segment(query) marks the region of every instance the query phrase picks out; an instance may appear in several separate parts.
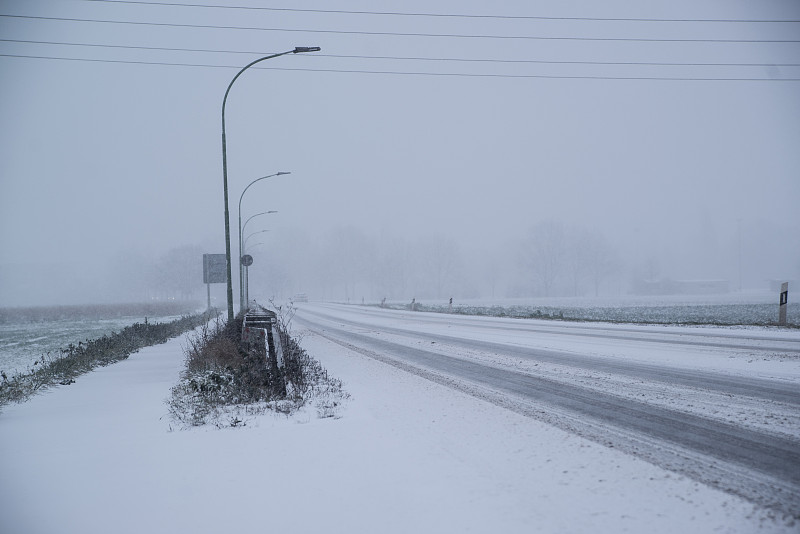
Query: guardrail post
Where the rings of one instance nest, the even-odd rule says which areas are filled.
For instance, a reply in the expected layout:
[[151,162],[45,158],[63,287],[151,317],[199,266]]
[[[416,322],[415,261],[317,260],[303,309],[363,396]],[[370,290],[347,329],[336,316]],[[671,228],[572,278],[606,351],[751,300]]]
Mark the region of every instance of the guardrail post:
[[788,282],[784,282],[781,286],[781,290],[779,304],[779,319],[778,324],[781,326],[787,326],[787,316],[788,294]]

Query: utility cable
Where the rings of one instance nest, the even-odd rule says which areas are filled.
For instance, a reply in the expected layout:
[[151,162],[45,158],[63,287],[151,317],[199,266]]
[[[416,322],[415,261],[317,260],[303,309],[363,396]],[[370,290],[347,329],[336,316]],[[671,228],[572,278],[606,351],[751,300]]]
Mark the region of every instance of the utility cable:
[[[508,59],[450,58],[387,56],[320,54],[305,57],[348,59],[386,60],[410,61],[472,63],[493,64],[556,64],[646,66],[690,66],[759,67],[800,67],[800,63],[759,63],[675,62],[625,61],[572,61],[540,60],[522,59],[518,60]],[[228,50],[166,47],[83,43],[13,39],[6,39],[0,38],[0,42],[27,44],[39,44],[57,46],[76,46],[98,48],[179,52],[263,55],[267,55],[272,52],[262,51]]]
[[515,20],[542,20],[565,21],[640,22],[700,23],[800,23],[800,20],[762,19],[695,19],[687,18],[681,19],[659,18],[572,17],[509,15],[466,14],[442,13],[427,13],[376,11],[285,8],[254,6],[215,5],[172,2],[150,2],[130,0],[83,0],[90,2],[113,4],[129,4],[150,6],[185,7],[242,10],[267,11],[308,13],[366,15],[453,18],[484,19]]
[[[411,72],[403,71],[389,71],[342,69],[265,67],[256,66],[255,69],[286,71],[331,73],[396,75],[413,76],[467,77],[484,78],[535,79],[613,80],[646,80],[659,81],[750,82],[799,82],[800,78],[784,78],[700,77],[623,76],[567,75],[542,75],[474,73]],[[240,69],[242,65],[223,65],[190,63],[97,59],[13,54],[0,54],[0,57],[55,60],[123,64],[150,65]]]
[[112,24],[203,29],[245,30],[260,31],[311,33],[351,35],[378,36],[455,38],[476,39],[531,40],[566,41],[611,42],[645,42],[716,43],[800,43],[799,39],[754,39],[674,38],[640,38],[553,36],[456,34],[421,33],[335,30],[305,29],[275,28],[192,24],[91,19],[0,14],[0,17],[20,19]]

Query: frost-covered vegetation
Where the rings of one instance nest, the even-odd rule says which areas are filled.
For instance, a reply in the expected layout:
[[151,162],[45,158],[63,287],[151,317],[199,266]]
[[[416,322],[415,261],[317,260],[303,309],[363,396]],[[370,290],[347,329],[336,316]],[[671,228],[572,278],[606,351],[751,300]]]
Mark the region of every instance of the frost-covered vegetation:
[[[770,326],[778,323],[778,304],[754,303],[689,303],[618,305],[608,305],[598,306],[510,304],[497,305],[471,304],[458,304],[451,307],[445,303],[424,303],[414,302],[414,311],[502,317],[624,323],[701,325],[731,326],[736,325]],[[789,327],[800,328],[800,306],[791,303],[788,308],[787,319]],[[386,303],[384,307],[396,309],[412,309],[410,304]]]
[[319,418],[338,417],[340,408],[349,397],[340,380],[334,378],[288,334],[293,311],[289,310],[279,315],[278,335],[280,335],[285,365],[282,369],[268,365],[266,347],[242,343],[241,336],[243,316],[239,315],[230,322],[223,322],[219,319],[206,325],[190,338],[185,349],[186,367],[178,384],[173,387],[167,403],[173,419],[185,427],[213,424],[218,427],[245,425],[247,416],[264,413],[268,410],[290,415],[309,403],[313,404]]
[[77,377],[94,369],[123,360],[143,347],[162,343],[208,321],[207,314],[197,314],[183,317],[167,323],[152,323],[147,321],[126,327],[119,332],[64,347],[55,352],[48,352],[35,361],[29,370],[9,376],[4,371],[0,371],[0,406],[13,402],[21,402],[29,398],[37,392],[57,384],[66,385],[73,383]]
[[45,353],[59,353],[61,348],[89,339],[95,339],[110,335],[136,323],[144,321],[166,323],[197,312],[202,307],[193,302],[167,301],[152,301],[143,303],[101,304],[95,305],[49,306],[0,308],[0,369],[10,375],[25,371]]

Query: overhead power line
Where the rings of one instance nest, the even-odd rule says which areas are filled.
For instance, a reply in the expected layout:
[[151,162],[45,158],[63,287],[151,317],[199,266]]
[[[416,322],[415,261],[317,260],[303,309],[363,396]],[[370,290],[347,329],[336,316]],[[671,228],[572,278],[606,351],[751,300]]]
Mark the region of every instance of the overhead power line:
[[700,19],[684,18],[680,19],[658,18],[588,17],[505,15],[408,12],[374,11],[316,9],[286,8],[255,6],[216,5],[173,2],[150,2],[130,0],[83,0],[91,2],[114,4],[130,4],[152,6],[183,7],[263,11],[339,14],[424,17],[483,19],[516,20],[590,21],[631,22],[653,22],[730,23],[800,23],[800,20],[766,19]]
[[[743,77],[674,77],[652,76],[621,76],[518,74],[466,73],[421,72],[374,70],[269,67],[255,66],[254,69],[308,72],[358,74],[368,74],[410,76],[428,76],[451,77],[538,79],[609,80],[676,81],[729,82],[800,82],[800,78],[765,78]],[[193,63],[145,61],[77,58],[15,54],[0,54],[0,57],[90,62],[101,63],[170,66],[241,69],[241,65],[228,65]]]
[[432,33],[398,32],[359,31],[254,27],[192,24],[91,19],[0,14],[0,17],[20,19],[112,24],[163,27],[174,27],[204,29],[244,30],[261,31],[334,34],[377,36],[425,37],[454,38],[521,40],[585,41],[642,42],[668,42],[697,43],[701,42],[716,43],[800,43],[799,39],[742,39],[694,38],[631,38],[609,37],[555,36],[461,34],[442,34]]
[[[728,62],[724,63],[716,62],[670,62],[636,61],[568,61],[525,59],[502,59],[414,57],[322,54],[315,54],[307,57],[324,57],[340,59],[353,59],[407,61],[443,62],[489,64],[528,64],[603,65],[638,66],[686,66],[690,67],[701,66],[730,67],[800,67],[800,63],[766,63]],[[187,48],[144,46],[65,42],[61,41],[50,41],[11,39],[0,38],[0,42],[27,44],[38,44],[54,46],[70,46],[132,50],[205,53],[264,55],[272,53],[264,50],[254,51]]]

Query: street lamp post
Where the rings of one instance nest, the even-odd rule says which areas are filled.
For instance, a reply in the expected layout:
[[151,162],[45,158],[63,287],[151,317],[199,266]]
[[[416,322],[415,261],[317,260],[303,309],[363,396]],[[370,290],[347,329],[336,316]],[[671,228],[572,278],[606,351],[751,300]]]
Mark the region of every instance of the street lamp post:
[[232,321],[234,317],[233,301],[230,238],[229,208],[228,197],[227,163],[226,146],[225,119],[225,112],[226,104],[229,92],[234,83],[243,72],[252,66],[263,61],[284,55],[320,51],[320,47],[297,47],[292,50],[276,54],[269,55],[258,59],[250,63],[241,69],[233,78],[227,88],[223,99],[222,108],[222,145],[223,167],[224,212],[225,220],[226,259],[227,291],[228,321]]
[[242,280],[243,260],[242,236],[247,224],[254,218],[261,215],[279,213],[275,210],[271,210],[264,212],[258,213],[249,217],[244,223],[241,223],[241,217],[239,217],[239,248],[240,292],[240,309],[243,309],[244,303],[245,304]]
[[[242,310],[249,310],[249,267],[252,263],[252,257],[250,257],[248,263],[241,262],[240,265],[243,265],[244,269],[244,273],[243,278],[244,282]],[[242,252],[242,258],[243,260],[248,240],[252,237],[257,234],[268,232],[271,230],[267,230],[255,231],[245,238],[243,245],[244,249]],[[264,245],[260,242],[255,244],[252,248],[258,245]]]
[[[242,234],[243,226],[241,220],[241,208],[243,197],[247,190],[254,184],[262,180],[273,177],[291,174],[292,173],[283,171],[277,173],[255,179],[246,186],[240,196],[238,207],[239,244],[239,274],[240,296],[240,309],[243,309],[244,305],[243,295],[244,297],[242,278],[243,268],[241,264],[241,258],[243,253],[242,248]],[[267,213],[274,213],[272,212],[264,212]]]
[[[249,309],[249,266],[246,266],[245,269],[245,302],[247,302],[247,309]],[[250,250],[251,250],[260,245],[264,245],[264,242],[259,242],[250,246]]]

